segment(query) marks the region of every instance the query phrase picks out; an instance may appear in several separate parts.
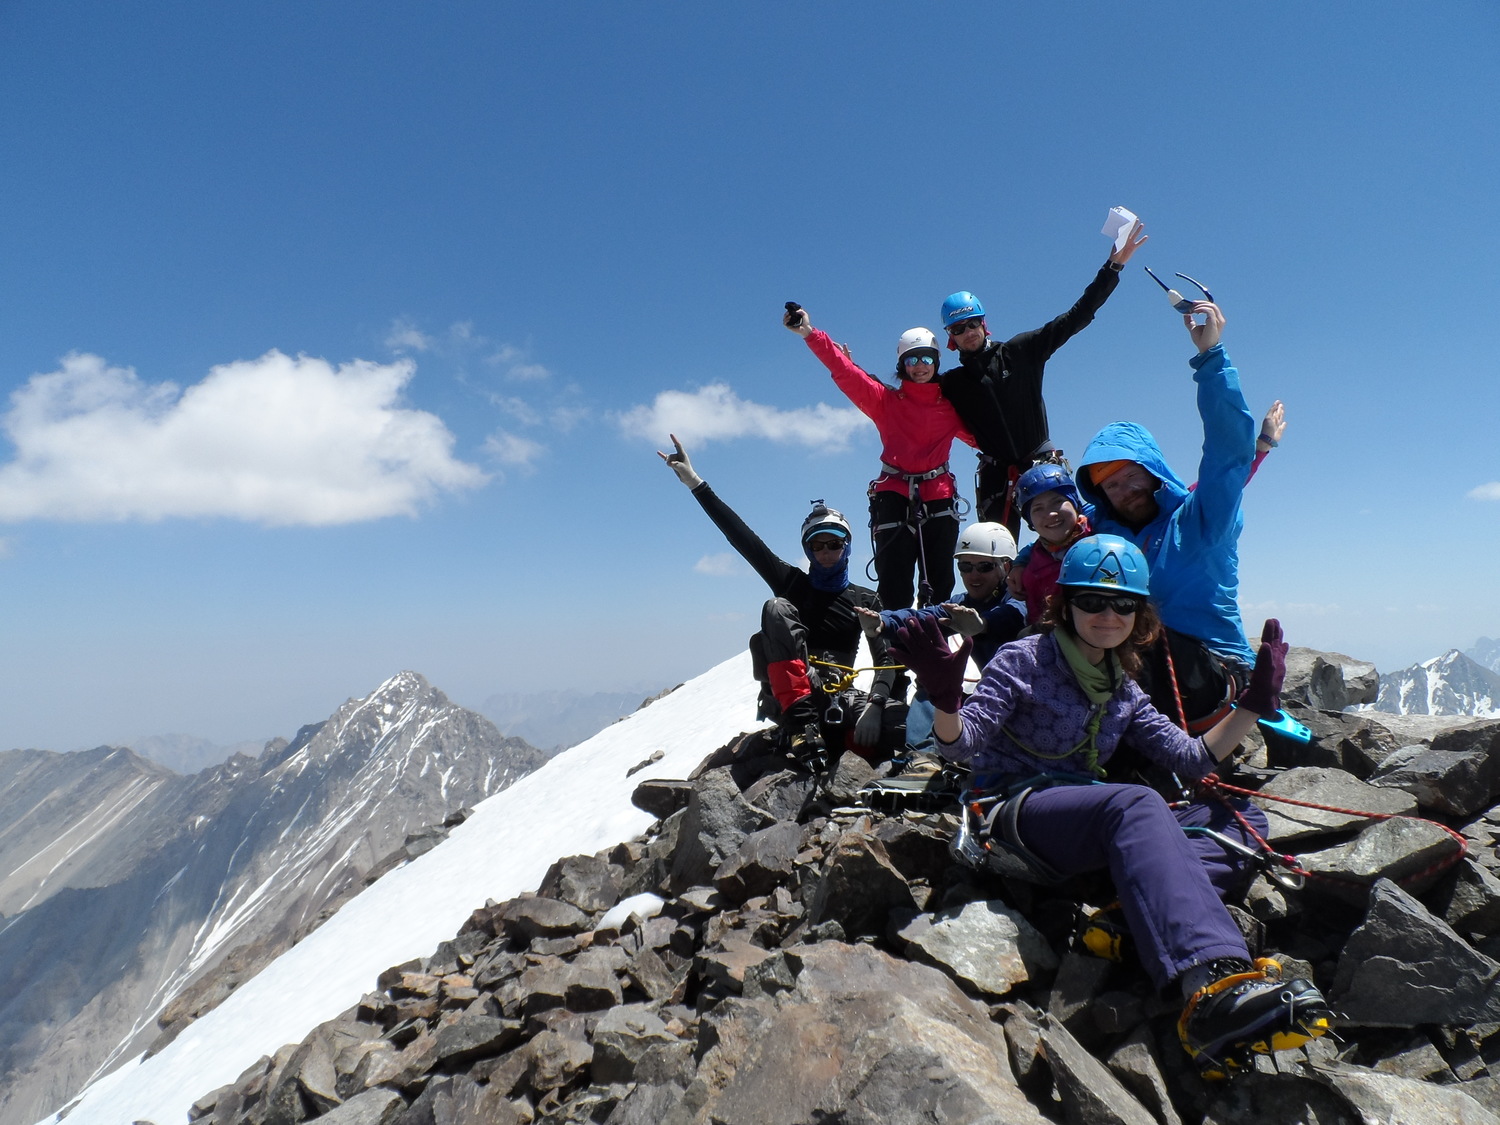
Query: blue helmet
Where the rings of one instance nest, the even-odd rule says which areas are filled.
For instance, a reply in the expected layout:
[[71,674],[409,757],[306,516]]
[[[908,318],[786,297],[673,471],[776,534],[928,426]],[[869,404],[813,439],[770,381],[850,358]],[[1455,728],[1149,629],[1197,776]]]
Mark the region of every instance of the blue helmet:
[[1016,485],[1015,501],[1017,508],[1029,527],[1036,529],[1029,515],[1029,508],[1033,500],[1044,492],[1056,491],[1072,502],[1075,509],[1082,515],[1084,506],[1073,478],[1063,466],[1053,463],[1043,463],[1032,467],[1020,476]]
[[1146,560],[1140,549],[1122,537],[1106,534],[1084,537],[1072,546],[1063,559],[1058,580],[1059,586],[1149,596],[1149,572]]
[[962,291],[950,295],[943,303],[941,312],[943,327],[947,328],[960,321],[985,317],[985,311],[980,301],[972,292]]

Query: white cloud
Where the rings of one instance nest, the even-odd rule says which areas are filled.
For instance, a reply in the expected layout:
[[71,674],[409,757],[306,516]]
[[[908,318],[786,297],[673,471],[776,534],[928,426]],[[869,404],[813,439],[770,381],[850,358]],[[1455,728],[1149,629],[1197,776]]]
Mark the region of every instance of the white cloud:
[[215,366],[203,380],[183,390],[171,383],[145,384],[132,369],[111,367],[94,354],[66,355],[59,371],[34,376],[11,396],[11,407],[0,423],[17,450],[14,460],[0,466],[0,520],[151,521],[175,517],[225,517],[272,525],[333,525],[414,513],[440,491],[476,487],[488,479],[480,469],[452,457],[453,437],[438,416],[399,406],[400,392],[416,370],[409,360],[386,365],[357,360],[336,368],[322,359],[288,356],[274,350],[257,359]]
[[789,411],[740,399],[726,384],[711,384],[694,392],[668,391],[660,393],[650,406],[636,406],[617,418],[625,435],[664,443],[668,434],[676,434],[689,446],[746,437],[757,437],[785,443],[836,449],[846,447],[852,435],[871,425],[857,409],[834,407],[823,403]]
[[1500,501],[1500,482],[1491,482],[1476,487],[1467,493],[1467,498],[1478,500]]
[[507,344],[500,345],[498,349],[486,358],[486,362],[497,367],[503,367],[508,378],[517,381],[537,381],[551,378],[551,371],[542,364],[531,362],[529,350]]
[[694,570],[701,574],[717,577],[728,577],[743,572],[740,557],[732,552],[725,552],[702,556],[694,565]]
[[485,439],[484,447],[487,453],[501,464],[528,469],[533,468],[533,462],[547,450],[545,446],[533,440],[502,430],[498,430]]
[[429,350],[433,343],[432,338],[420,331],[413,322],[405,318],[399,318],[394,321],[384,342],[386,347],[399,353],[410,352],[424,352]]

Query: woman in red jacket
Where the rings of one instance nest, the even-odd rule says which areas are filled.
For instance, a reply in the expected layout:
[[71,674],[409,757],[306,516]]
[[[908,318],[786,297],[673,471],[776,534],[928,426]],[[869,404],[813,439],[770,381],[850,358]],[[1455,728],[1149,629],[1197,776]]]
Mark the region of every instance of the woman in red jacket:
[[972,446],[974,442],[936,382],[939,352],[933,332],[917,327],[902,334],[897,346],[897,387],[890,386],[865,372],[827,334],[811,325],[805,310],[792,306],[782,322],[805,341],[849,399],[874,422],[882,442],[881,473],[870,485],[869,494],[878,592],[884,609],[911,608],[915,573],[920,582],[921,606],[945,602],[954,588],[953,553],[960,526],[956,484],[947,462],[952,441],[956,436]]

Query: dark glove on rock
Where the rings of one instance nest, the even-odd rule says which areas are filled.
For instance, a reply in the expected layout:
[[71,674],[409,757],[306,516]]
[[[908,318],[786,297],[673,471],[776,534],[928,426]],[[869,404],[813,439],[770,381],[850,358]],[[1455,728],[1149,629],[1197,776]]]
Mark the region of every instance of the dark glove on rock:
[[966,639],[956,652],[949,649],[948,642],[937,622],[931,618],[914,616],[902,624],[896,632],[891,648],[892,653],[907,666],[936,709],[950,714],[957,713],[963,701],[962,684],[973,641]]
[[1238,695],[1237,706],[1260,716],[1273,716],[1280,710],[1280,695],[1286,672],[1286,658],[1289,645],[1284,641],[1279,619],[1267,619],[1264,626],[1261,643],[1247,687]]

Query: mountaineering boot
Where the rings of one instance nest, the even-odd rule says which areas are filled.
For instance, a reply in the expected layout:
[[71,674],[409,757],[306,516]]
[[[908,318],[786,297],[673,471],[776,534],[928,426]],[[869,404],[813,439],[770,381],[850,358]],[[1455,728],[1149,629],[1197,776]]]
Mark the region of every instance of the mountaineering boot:
[[814,774],[820,774],[826,771],[828,764],[827,750],[816,721],[790,731],[789,750],[794,759]]
[[1075,932],[1076,943],[1084,950],[1095,957],[1117,963],[1123,962],[1130,947],[1131,935],[1118,901],[1105,907],[1092,911],[1081,920]]
[[1225,1079],[1235,1070],[1247,1067],[1251,1053],[1267,1053],[1299,1047],[1330,1030],[1332,1012],[1319,990],[1305,978],[1282,982],[1278,962],[1260,958],[1253,966],[1237,958],[1210,962],[1210,982],[1197,990],[1187,1001],[1177,1025],[1184,1048],[1206,1079]]

